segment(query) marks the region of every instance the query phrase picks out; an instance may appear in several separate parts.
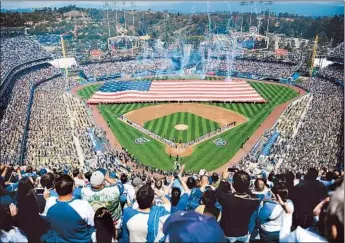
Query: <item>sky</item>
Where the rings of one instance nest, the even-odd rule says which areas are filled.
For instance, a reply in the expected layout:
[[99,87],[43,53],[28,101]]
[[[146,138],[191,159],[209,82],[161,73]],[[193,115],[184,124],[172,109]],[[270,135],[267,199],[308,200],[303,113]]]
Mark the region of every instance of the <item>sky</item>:
[[[310,16],[328,16],[338,14],[344,14],[344,1],[327,1],[329,2],[321,1],[276,1],[271,5],[263,4],[265,3],[255,2],[251,5],[242,6],[239,1],[161,1],[136,1],[133,9],[142,10],[146,10],[151,9],[157,11],[167,10],[173,12],[188,13],[222,11],[226,10],[230,11],[251,12],[257,13],[271,8],[269,10],[277,13],[282,12],[287,12],[295,14]],[[33,8],[50,7],[60,7],[73,4],[82,7],[103,8],[105,1],[16,1],[10,0],[12,1],[1,1],[1,9]],[[118,9],[132,9],[131,1],[126,1],[126,5],[122,5],[124,1],[116,1],[117,2]],[[111,7],[114,8],[113,1],[109,1]]]

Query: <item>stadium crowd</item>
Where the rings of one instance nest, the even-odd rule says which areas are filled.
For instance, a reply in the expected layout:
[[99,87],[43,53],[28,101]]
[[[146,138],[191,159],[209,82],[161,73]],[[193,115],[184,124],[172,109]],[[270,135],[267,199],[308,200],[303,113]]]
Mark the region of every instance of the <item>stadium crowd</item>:
[[172,64],[170,59],[157,58],[159,59],[154,59],[132,60],[124,62],[115,62],[93,63],[81,66],[82,67],[86,76],[91,77],[97,77],[105,75],[107,76],[115,74],[125,74],[130,75],[134,73],[138,73],[146,71],[152,71],[165,70],[170,69]]
[[329,57],[335,57],[335,58],[340,60],[344,60],[344,42],[342,43],[336,47],[330,50],[328,54]]
[[[280,169],[291,169],[293,170],[304,169],[310,166],[310,161],[318,161],[318,168],[336,169],[337,157],[341,149],[339,138],[342,135],[341,126],[344,109],[343,105],[344,101],[344,97],[343,88],[339,85],[330,82],[321,78],[313,78],[309,81],[304,82],[300,85],[310,90],[312,95],[312,99],[305,115],[298,130],[298,136],[294,136],[283,146],[281,146],[277,152],[285,158]],[[299,161],[297,165],[296,161]]]
[[3,118],[0,122],[0,131],[1,135],[0,137],[1,151],[0,155],[1,161],[9,163],[12,162],[17,162],[20,152],[20,146],[22,139],[26,119],[27,111],[31,88],[35,83],[60,72],[61,71],[50,66],[45,68],[42,68],[29,72],[20,73],[11,80],[14,84],[12,92],[7,93],[0,98],[3,104],[7,98],[9,102],[6,109],[3,113]]
[[319,70],[318,75],[321,77],[334,81],[338,80],[339,81],[344,82],[344,66],[339,64],[331,64]]
[[229,70],[236,71],[242,73],[248,73],[255,74],[260,76],[269,77],[280,78],[285,77],[290,77],[297,68],[297,66],[290,64],[285,63],[269,62],[265,62],[250,60],[240,60],[240,59],[232,61],[223,60],[215,59],[208,59],[205,61],[206,65],[206,71],[224,71]]
[[264,242],[339,242],[343,240],[344,212],[344,192],[343,173],[328,171],[319,171],[311,167],[303,174],[292,172],[251,175],[242,170],[234,169],[226,170],[220,175],[215,173],[209,174],[203,170],[192,176],[183,177],[183,167],[174,175],[168,178],[160,179],[130,171],[122,172],[112,169],[102,168],[84,173],[82,170],[62,170],[24,166],[19,167],[1,164],[0,190],[1,204],[1,242],[55,242],[59,241],[78,242],[155,242],[160,241],[171,242],[247,242],[251,240],[259,239]]
[[6,74],[15,66],[21,63],[23,63],[33,59],[37,59],[49,56],[49,54],[43,50],[42,50],[40,46],[29,37],[23,36],[16,36],[18,37],[6,38],[2,38],[0,45],[1,51],[1,63],[0,61],[1,68],[0,73],[1,71],[1,80],[3,80]]
[[[266,242],[334,242],[343,241],[343,211],[344,199],[343,168],[335,167],[337,151],[336,138],[339,134],[339,121],[342,111],[343,94],[340,88],[329,81],[317,78],[302,84],[311,91],[311,94],[290,105],[278,123],[277,127],[286,141],[274,147],[273,154],[284,157],[284,162],[270,172],[263,170],[250,170],[246,167],[225,169],[221,174],[207,173],[204,169],[197,174],[192,172],[184,173],[184,166],[171,172],[163,172],[164,177],[153,176],[148,167],[132,164],[137,161],[124,148],[107,153],[97,158],[96,164],[85,170],[81,163],[66,163],[78,160],[78,149],[71,136],[93,126],[81,101],[65,93],[65,87],[73,86],[75,81],[56,78],[39,86],[35,93],[32,118],[28,143],[28,158],[32,158],[29,166],[16,166],[9,163],[0,165],[0,190],[2,218],[0,238],[4,242],[54,242],[58,241],[99,242],[173,241],[184,242],[244,242],[260,240]],[[39,147],[39,154],[34,154],[30,149],[31,145]],[[86,140],[86,145],[83,149],[93,150],[89,140]],[[52,155],[47,161],[41,159],[46,152]],[[55,148],[49,146],[54,141],[60,146]],[[55,107],[58,102],[63,108]],[[323,149],[322,153],[312,152]],[[293,135],[298,129],[298,137]],[[65,138],[59,137],[58,133],[62,134]],[[70,131],[64,134],[62,130]]]
[[[299,85],[310,91],[310,95],[291,105],[278,123],[277,128],[282,135],[274,145],[267,163],[274,159],[281,162],[275,164],[272,171],[247,169],[251,167],[242,161],[237,168],[226,169],[221,173],[209,173],[203,170],[198,173],[184,171],[184,166],[177,165],[173,171],[164,171],[143,165],[123,148],[109,150],[102,155],[97,155],[89,132],[96,129],[83,102],[65,91],[78,83],[74,79],[57,77],[39,85],[34,92],[26,149],[25,166],[17,166],[31,88],[37,82],[60,72],[51,66],[20,73],[12,80],[14,87],[5,97],[9,101],[0,124],[1,161],[0,168],[0,242],[154,242],[158,241],[173,242],[244,242],[259,240],[266,242],[344,242],[344,168],[337,165],[338,155],[344,151],[339,145],[343,112],[344,95],[341,87],[322,78],[314,78]],[[155,59],[155,61],[143,61],[138,67],[138,61],[90,64],[82,67],[88,76],[167,69],[171,60]],[[290,76],[294,66],[241,60],[235,62],[234,70],[283,77]],[[226,61],[212,60],[207,68],[228,69]],[[273,133],[268,132],[264,135],[268,137]]]
[[[72,129],[69,116],[63,95],[66,82],[63,77],[57,77],[38,86],[35,91],[31,113],[30,120],[27,144],[27,152],[25,162],[34,166],[41,165],[50,165],[64,163],[69,164],[78,161],[77,150],[74,143]],[[67,81],[71,81],[71,79],[67,79]]]
[[253,154],[249,153],[241,162],[242,168],[250,167],[253,168],[260,167],[264,164],[275,168],[279,172],[287,170],[298,171],[303,171],[310,167],[310,161],[319,161],[313,162],[315,167],[320,170],[326,168],[330,170],[343,169],[344,165],[341,163],[339,155],[343,153],[343,146],[341,146],[342,125],[344,112],[343,101],[344,103],[344,95],[342,86],[331,82],[325,79],[316,77],[300,84],[300,86],[310,91],[310,94],[295,102],[288,107],[286,111],[281,117],[273,129],[279,131],[280,135],[273,145],[269,156],[256,165],[252,163],[257,161],[252,159]]

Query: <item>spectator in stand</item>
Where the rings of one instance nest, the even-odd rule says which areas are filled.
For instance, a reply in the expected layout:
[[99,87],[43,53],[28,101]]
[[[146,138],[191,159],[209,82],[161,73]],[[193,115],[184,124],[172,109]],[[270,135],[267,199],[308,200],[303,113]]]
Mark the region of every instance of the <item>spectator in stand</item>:
[[[78,168],[77,168],[75,169],[74,169],[72,173],[73,175],[73,177],[75,184],[76,187],[82,187],[86,186],[86,185],[85,179],[81,179],[84,177],[83,176],[82,172],[81,174]],[[82,178],[80,178],[81,176]]]
[[25,243],[29,241],[28,240],[25,235],[23,231],[16,227],[16,222],[14,222],[14,218],[11,216],[17,214],[16,210],[18,209],[13,205],[12,204],[11,210],[10,212],[10,207],[0,207],[0,216],[1,214],[0,221],[0,242],[10,242],[8,243],[17,242],[21,242]]
[[200,201],[202,197],[205,190],[212,189],[212,188],[209,184],[209,179],[207,175],[203,175],[200,179],[200,186],[196,188],[193,188],[190,194],[187,205],[187,210],[194,210],[200,205]]
[[[279,233],[282,229],[283,226],[288,228],[284,231],[288,232],[291,228],[292,224],[292,216],[294,208],[292,201],[288,199],[288,188],[286,183],[277,183],[272,190],[273,193],[271,201],[266,201],[262,202],[263,206],[260,208],[258,216],[260,221],[260,239],[264,242],[270,243],[279,242]],[[285,223],[284,221],[289,221]]]
[[211,177],[211,184],[210,182],[211,186],[212,186],[216,188],[218,187],[220,182],[218,173],[214,172]]
[[259,198],[261,200],[265,199],[266,197],[270,197],[270,192],[265,183],[264,179],[260,178],[256,178],[256,179],[254,183],[254,189],[252,190],[252,194],[256,195],[258,199]]
[[116,242],[116,240],[114,240],[118,237],[116,235],[117,233],[113,223],[112,216],[112,215],[105,207],[101,207],[95,212],[94,221],[96,231],[92,234],[92,240],[94,243],[98,242],[99,243],[107,243]]
[[39,212],[39,208],[37,200],[37,196],[34,189],[34,185],[31,180],[31,177],[23,177],[19,182],[17,194],[17,205],[18,209],[17,213],[16,218],[18,225],[23,231],[27,236],[29,242],[40,242],[40,236],[45,232],[46,228],[46,224],[44,220],[40,217]]
[[243,171],[236,171],[233,177],[233,187],[235,191],[235,194],[230,194],[227,182],[229,178],[229,172],[222,172],[222,180],[219,185],[218,190],[217,197],[218,201],[222,207],[222,217],[220,223],[221,226],[224,231],[225,235],[230,242],[245,242],[249,241],[251,230],[251,223],[255,222],[260,201],[249,194],[250,178],[249,174]]
[[123,195],[124,194],[126,196],[127,200],[127,206],[132,206],[135,200],[135,189],[133,185],[129,183],[127,175],[124,173],[122,173],[120,177],[121,184],[123,185],[124,189]]
[[344,182],[335,191],[331,198],[326,198],[317,205],[313,211],[317,224],[317,228],[311,227],[305,229],[299,226],[294,231],[289,234],[283,230],[280,233],[280,242],[344,242]]
[[0,179],[0,207],[2,207],[7,208],[11,203],[15,203],[15,202],[9,191],[6,190],[5,181],[1,176]]
[[[122,210],[120,202],[120,197],[124,190],[122,183],[117,183],[115,179],[110,178],[108,174],[104,175],[100,170],[96,170],[96,171],[92,173],[90,181],[91,187],[86,187],[82,188],[81,195],[81,199],[88,201],[94,210],[97,210],[98,208],[105,207],[112,213],[114,223],[116,224],[121,222],[117,222],[121,219],[122,214]],[[108,182],[109,186],[106,185]]]
[[224,233],[222,229],[214,218],[209,216],[199,214],[195,212],[191,211],[189,212],[177,212],[169,217],[164,225],[163,230],[165,237],[165,242],[226,242],[224,235]]
[[324,224],[326,229],[325,232],[326,232],[326,236],[329,242],[344,242],[344,188],[344,181],[341,186],[337,188],[333,194],[332,194],[328,207],[327,212],[326,210],[325,222]]
[[[136,198],[138,205],[138,209],[134,209],[131,207],[124,209],[123,218],[122,237],[120,242],[155,242],[161,240],[164,236],[162,231],[164,223],[169,215],[170,215],[171,207],[170,201],[162,194],[157,190],[153,190],[150,185],[144,185],[138,190],[136,194]],[[154,198],[155,194],[161,198],[165,206],[158,206],[154,205]]]
[[294,189],[293,197],[291,198],[294,203],[295,211],[294,218],[296,226],[301,226],[305,228],[309,227],[313,225],[313,210],[320,201],[327,197],[326,188],[320,181],[316,180],[318,175],[318,171],[314,168],[309,168],[308,172],[303,181],[298,184]]
[[[47,190],[49,191],[49,195],[56,197],[58,197],[58,195],[54,189],[54,182],[55,178],[53,174],[51,173],[46,173],[41,177],[40,182],[42,188],[38,188],[38,189],[43,190]],[[45,206],[46,204],[46,199],[44,198],[44,194],[43,192],[41,193],[37,193],[39,207],[39,211],[40,213],[44,213]]]
[[195,210],[197,212],[201,214],[210,216],[214,217],[217,221],[220,221],[221,217],[221,212],[216,206],[217,199],[216,192],[217,191],[211,190],[206,190],[203,194],[201,201],[202,205],[198,206]]
[[[171,213],[173,213],[177,211],[184,211],[186,210],[189,197],[190,193],[190,189],[182,178],[181,172],[182,173],[184,169],[184,165],[183,164],[182,169],[176,179],[173,175],[170,181],[171,183],[165,189],[165,194],[167,198],[171,201]],[[171,192],[170,194],[170,190],[171,188]]]
[[317,220],[315,221],[316,225],[316,227],[309,227],[305,229],[299,226],[293,231],[290,234],[289,222],[285,221],[285,223],[283,220],[283,224],[288,223],[287,227],[285,224],[279,234],[280,242],[327,242],[327,240],[325,236],[325,224],[324,226],[325,221],[324,219],[329,202],[329,198],[327,198],[317,205],[317,206],[314,210],[314,212],[318,211],[314,216]]
[[62,175],[55,180],[55,187],[59,197],[53,201],[49,201],[50,203],[46,205],[47,219],[50,224],[50,230],[41,237],[41,240],[45,242],[91,242],[91,236],[94,231],[94,215],[95,213],[90,204],[86,201],[77,199],[73,199],[74,180],[69,175]]

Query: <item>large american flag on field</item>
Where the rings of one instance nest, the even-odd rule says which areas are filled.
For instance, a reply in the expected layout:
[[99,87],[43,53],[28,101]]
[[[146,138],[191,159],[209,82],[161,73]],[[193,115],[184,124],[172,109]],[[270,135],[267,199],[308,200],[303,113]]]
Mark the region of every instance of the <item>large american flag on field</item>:
[[236,102],[266,102],[253,87],[244,80],[234,80],[230,81],[220,80],[216,81],[198,80],[170,80],[168,81],[115,81],[107,82],[96,92],[92,96],[88,101],[87,104],[110,103],[119,103],[167,101],[178,101],[182,102],[197,101],[205,101]]

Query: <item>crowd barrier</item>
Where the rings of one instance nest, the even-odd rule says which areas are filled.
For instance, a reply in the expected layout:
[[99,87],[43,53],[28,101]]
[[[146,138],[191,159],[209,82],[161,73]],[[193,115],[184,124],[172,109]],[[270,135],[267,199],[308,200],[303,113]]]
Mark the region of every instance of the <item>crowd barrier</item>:
[[26,149],[25,149],[27,141],[27,135],[30,121],[31,111],[34,95],[35,89],[40,85],[54,78],[61,76],[61,74],[57,74],[48,78],[41,80],[37,82],[31,87],[29,100],[27,108],[26,116],[25,125],[22,137],[21,145],[20,150],[19,164],[23,164],[23,162],[25,154]]

